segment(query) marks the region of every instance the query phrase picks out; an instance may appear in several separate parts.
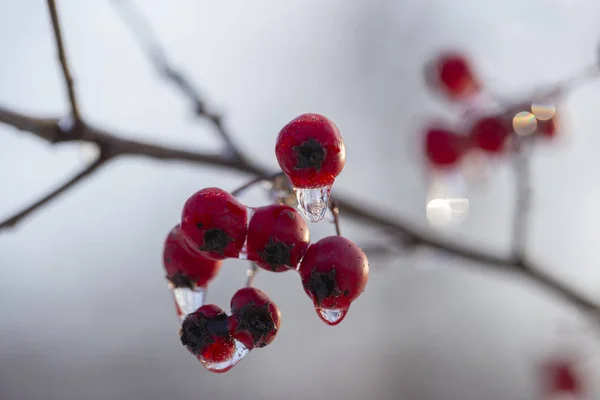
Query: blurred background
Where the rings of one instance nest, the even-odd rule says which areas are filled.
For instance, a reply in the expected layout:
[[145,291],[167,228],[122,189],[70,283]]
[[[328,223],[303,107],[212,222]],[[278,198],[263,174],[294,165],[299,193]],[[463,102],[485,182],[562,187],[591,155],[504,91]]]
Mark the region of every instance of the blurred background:
[[[209,374],[179,343],[179,327],[161,263],[162,241],[179,217],[182,204],[191,193],[208,185],[232,189],[249,177],[227,171],[183,163],[121,158],[14,228],[0,233],[0,399],[344,399],[477,400],[538,399],[538,363],[568,343],[585,356],[576,366],[589,387],[589,398],[600,398],[600,334],[589,330],[579,314],[539,286],[515,277],[470,267],[466,261],[429,251],[370,260],[372,274],[366,291],[338,327],[328,327],[318,319],[295,274],[259,274],[255,285],[269,294],[283,311],[282,328],[271,346],[253,352],[231,371],[222,375]],[[222,112],[238,143],[266,166],[275,170],[274,139],[280,128],[299,113],[320,112],[336,122],[346,141],[347,164],[333,191],[426,225],[425,207],[428,185],[417,146],[421,123],[432,116],[458,120],[459,109],[428,91],[423,79],[423,64],[442,49],[455,48],[469,53],[479,74],[495,93],[516,94],[569,77],[595,61],[600,37],[600,3],[593,0],[413,0],[245,1],[138,1],[174,62],[184,68],[214,108]],[[209,125],[195,119],[187,101],[155,72],[109,1],[61,0],[58,7],[82,111],[89,122],[124,136],[193,149],[217,149],[220,145]],[[533,163],[534,194],[528,247],[530,254],[553,274],[600,302],[600,257],[597,251],[600,158],[599,81],[576,89],[565,101],[567,117],[559,140],[536,146]],[[38,0],[0,1],[0,104],[43,117],[62,115],[68,110],[45,2]],[[0,126],[0,220],[54,187],[89,159],[89,150],[75,144],[53,146],[6,126]],[[514,188],[509,165],[499,160],[483,185],[461,187],[461,195],[470,199],[469,217],[448,231],[455,239],[501,253],[509,246]],[[226,307],[232,294],[244,283],[245,263],[229,261],[209,290],[209,301]],[[379,233],[341,217],[343,233],[357,243],[384,241]],[[323,224],[311,227],[312,239],[331,234],[333,227]],[[252,206],[267,200],[258,190],[244,199]],[[571,333],[556,334],[561,326]]]

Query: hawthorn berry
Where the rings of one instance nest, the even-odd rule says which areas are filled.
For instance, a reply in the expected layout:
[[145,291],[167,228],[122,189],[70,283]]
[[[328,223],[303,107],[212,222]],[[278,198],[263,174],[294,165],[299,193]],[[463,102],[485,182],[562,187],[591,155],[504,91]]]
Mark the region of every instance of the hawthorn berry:
[[209,259],[190,249],[185,241],[179,224],[171,230],[164,243],[163,256],[163,261],[169,282],[176,288],[185,287],[192,289],[199,286],[206,286],[218,273],[222,265],[222,261]]
[[322,115],[311,113],[306,113],[297,117],[282,128],[277,137],[275,151],[278,162],[282,170],[296,188],[317,188],[331,186],[336,178],[341,172],[345,164],[345,147],[337,126],[331,121]]
[[451,131],[435,127],[431,127],[426,131],[425,138],[425,153],[427,158],[432,165],[439,166],[451,166],[456,164],[460,159],[467,149],[467,142],[463,136]]
[[212,187],[200,190],[191,196],[186,202],[183,208],[181,226],[186,241],[192,249],[207,257],[219,260],[227,258],[237,258],[246,240],[248,215],[246,207],[238,201],[229,193],[219,188]]
[[471,128],[470,133],[470,137],[476,147],[491,153],[498,153],[502,151],[506,142],[512,131],[510,124],[507,124],[506,119],[499,116],[489,116],[480,119],[475,122]]
[[554,359],[545,363],[543,370],[545,381],[544,389],[547,395],[566,394],[570,394],[576,396],[582,396],[584,392],[583,383],[577,373],[573,364],[570,360],[560,359]]
[[454,100],[465,98],[477,93],[480,89],[480,85],[471,68],[469,61],[465,55],[457,52],[445,52],[430,62],[426,70],[426,75],[427,83],[445,94],[450,98]]
[[180,333],[180,338],[181,342],[189,351],[203,362],[212,363],[221,363],[230,359],[235,352],[235,342],[229,332],[228,323],[228,316],[220,307],[211,304],[202,306],[193,313],[189,314],[184,320],[181,326]]
[[[326,323],[334,325],[340,322],[352,303],[365,289],[368,279],[369,267],[367,257],[359,247],[349,240],[341,236],[331,236],[322,239],[310,246],[306,252],[300,266],[299,271],[304,289],[307,294],[312,300],[319,315]],[[341,313],[333,320],[329,319],[324,315],[323,310],[333,310]]]
[[558,129],[556,116],[554,116],[547,120],[537,120],[537,133],[547,138],[553,138],[556,134]]
[[252,261],[262,268],[275,272],[282,272],[292,269],[296,269],[309,244],[309,230],[305,221],[295,209],[287,205],[273,204],[267,206],[256,208],[249,222],[247,240],[247,250],[248,260]]
[[263,347],[269,344],[274,340],[280,325],[281,313],[277,306],[265,293],[258,289],[250,287],[239,289],[231,299],[231,315],[229,319],[229,328],[233,337],[241,342],[246,348],[251,349],[258,347]]

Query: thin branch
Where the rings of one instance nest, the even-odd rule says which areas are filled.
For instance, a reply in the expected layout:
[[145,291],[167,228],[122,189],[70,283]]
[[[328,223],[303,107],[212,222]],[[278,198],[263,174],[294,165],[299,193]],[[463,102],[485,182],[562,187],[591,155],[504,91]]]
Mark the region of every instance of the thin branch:
[[100,157],[67,181],[37,201],[18,212],[4,221],[0,222],[0,230],[6,228],[13,227],[20,221],[36,210],[40,208],[63,193],[76,184],[89,176],[108,160],[108,158]]
[[515,207],[513,220],[512,249],[513,255],[515,260],[522,260],[525,256],[525,250],[529,227],[529,215],[531,199],[531,186],[530,181],[531,177],[530,164],[531,143],[529,138],[523,138],[517,137],[515,143],[515,151],[513,155],[514,178],[516,186],[515,189]]
[[257,184],[268,182],[272,183],[272,182],[284,173],[280,172],[267,177],[260,176],[253,179],[247,182],[241,186],[232,191],[231,194],[232,196],[237,197],[241,195],[248,189]]
[[227,147],[228,153],[241,158],[243,154],[233,140],[232,136],[224,126],[222,115],[211,111],[193,82],[181,69],[170,61],[149,21],[142,11],[132,0],[113,0],[114,8],[137,39],[140,46],[147,55],[152,64],[160,74],[177,88],[191,103],[195,114],[199,117],[208,119],[213,125],[216,131]]
[[341,236],[341,231],[339,217],[339,210],[337,202],[333,199],[331,199],[329,205],[330,210],[332,214],[333,220],[334,226],[335,224],[336,235]]
[[[380,211],[381,207],[371,204],[364,204],[345,198],[337,193],[336,200],[341,213],[380,229],[395,238],[400,246],[405,246],[408,242],[416,246],[423,246],[443,251],[471,262],[463,265],[512,273],[527,278],[558,295],[583,311],[598,315],[600,311],[600,307],[572,288],[547,274],[538,266],[527,260],[516,261],[511,255],[503,257],[484,250],[450,240],[394,216]],[[231,159],[219,154],[211,154],[181,150],[140,141],[122,139],[115,135],[93,127],[86,124],[76,137],[72,137],[61,141],[81,140],[98,144],[105,153],[114,156],[130,155],[148,157],[160,160],[186,161],[191,163],[226,168],[258,177],[267,178],[274,175],[258,165],[244,159]],[[31,117],[0,107],[0,123],[12,126],[25,132],[29,132],[42,139],[51,142],[54,137],[47,132],[58,129],[58,119],[44,119]]]
[[57,12],[56,5],[54,0],[47,0],[48,8],[50,13],[55,41],[59,59],[66,86],[71,108],[71,113],[77,125],[81,121],[81,117],[74,88],[74,83],[66,57],[59,19]]

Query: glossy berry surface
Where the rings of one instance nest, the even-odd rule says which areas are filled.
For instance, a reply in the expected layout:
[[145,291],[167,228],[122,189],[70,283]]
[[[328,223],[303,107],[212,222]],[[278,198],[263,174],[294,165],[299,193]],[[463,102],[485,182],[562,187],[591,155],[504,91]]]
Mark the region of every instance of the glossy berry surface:
[[499,116],[491,116],[478,119],[473,125],[470,131],[470,136],[474,146],[491,153],[498,153],[503,150],[507,139],[510,135],[512,131],[510,124],[507,124],[505,119]]
[[367,257],[359,247],[349,240],[340,236],[331,236],[322,239],[310,246],[306,252],[300,266],[299,271],[304,289],[308,296],[312,299],[315,306],[319,308],[347,310],[352,302],[364,291],[368,280],[369,269]]
[[256,208],[250,220],[248,228],[247,249],[248,259],[265,269],[275,272],[282,272],[292,269],[296,269],[309,244],[309,230],[305,221],[295,209],[289,206],[277,204]]
[[442,54],[431,62],[427,70],[428,75],[427,78],[429,84],[445,94],[452,99],[456,99],[465,98],[479,91],[479,84],[472,70],[469,62],[465,55],[455,52],[447,52]]
[[247,212],[246,207],[234,198],[230,193],[218,188],[211,187],[198,191],[187,200],[183,208],[181,226],[186,241],[192,249],[199,252],[203,255],[214,259],[237,258],[246,240],[247,226]]
[[207,258],[190,249],[184,240],[180,226],[176,225],[170,232],[165,241],[163,251],[163,263],[167,274],[167,278],[174,287],[178,288],[182,287],[193,288],[197,286],[206,286],[218,273],[222,265],[222,261]]
[[280,326],[281,314],[279,309],[275,303],[263,292],[258,289],[251,287],[239,289],[231,299],[231,316],[229,320],[229,328],[233,337],[238,340],[249,349],[257,347],[263,347],[269,344],[274,340]]
[[438,128],[431,128],[426,131],[425,138],[425,153],[427,158],[432,165],[441,167],[454,165],[460,160],[466,149],[466,142],[464,137],[451,131]]
[[222,309],[215,305],[204,305],[194,312],[188,315],[184,320],[181,327],[180,334],[181,343],[193,354],[203,360],[212,363],[217,363],[225,361],[232,357],[235,350],[235,343],[229,332],[228,325],[228,317]]
[[308,113],[297,117],[282,128],[278,135],[275,150],[277,159],[281,169],[288,177],[296,188],[315,188],[331,186],[336,178],[341,172],[345,164],[345,147],[339,131],[335,124],[324,116],[318,114]]

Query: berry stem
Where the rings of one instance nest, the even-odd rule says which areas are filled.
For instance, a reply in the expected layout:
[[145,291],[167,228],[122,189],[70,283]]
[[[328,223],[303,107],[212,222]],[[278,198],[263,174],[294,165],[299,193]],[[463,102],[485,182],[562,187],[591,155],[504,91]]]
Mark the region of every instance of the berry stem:
[[531,203],[531,196],[532,192],[530,180],[531,176],[530,161],[532,149],[532,144],[529,137],[515,137],[513,159],[513,166],[515,185],[515,206],[513,222],[512,249],[513,255],[516,262],[522,262],[525,257],[525,248],[526,246],[529,222],[529,214]]
[[272,184],[274,180],[279,177],[284,175],[282,171],[277,173],[270,175],[272,176],[264,177],[260,176],[249,181],[245,183],[231,192],[231,193],[235,198],[241,195],[248,189],[258,184],[264,183],[266,182]]
[[333,217],[333,222],[335,226],[336,234],[341,237],[341,232],[339,216],[339,208],[336,201],[332,199],[330,199],[329,207]]
[[246,283],[246,287],[252,287],[254,281],[257,273],[258,273],[258,268],[256,264],[255,263],[251,263],[246,272],[247,278]]

